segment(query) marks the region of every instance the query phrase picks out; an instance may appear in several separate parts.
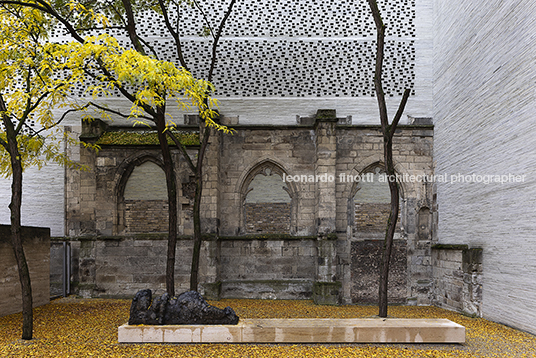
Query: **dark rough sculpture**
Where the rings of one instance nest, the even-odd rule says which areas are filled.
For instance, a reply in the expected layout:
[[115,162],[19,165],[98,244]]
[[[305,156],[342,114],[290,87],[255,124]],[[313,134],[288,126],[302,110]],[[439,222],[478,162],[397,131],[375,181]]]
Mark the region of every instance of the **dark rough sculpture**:
[[177,297],[169,298],[167,292],[153,300],[151,290],[148,289],[137,292],[131,304],[129,325],[145,324],[150,325],[200,325],[211,324],[215,325],[219,324],[234,325],[238,324],[239,318],[231,307],[227,307],[223,310],[213,306],[209,305],[199,293],[195,291],[191,291],[183,293]]

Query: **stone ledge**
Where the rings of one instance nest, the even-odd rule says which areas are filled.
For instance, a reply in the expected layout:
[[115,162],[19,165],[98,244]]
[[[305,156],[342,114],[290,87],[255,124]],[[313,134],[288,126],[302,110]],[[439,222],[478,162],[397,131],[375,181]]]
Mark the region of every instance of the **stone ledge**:
[[123,325],[118,328],[118,342],[123,343],[465,343],[465,327],[446,319],[420,319],[372,318],[370,319],[241,319],[238,325],[171,325],[155,326],[139,325],[135,326]]

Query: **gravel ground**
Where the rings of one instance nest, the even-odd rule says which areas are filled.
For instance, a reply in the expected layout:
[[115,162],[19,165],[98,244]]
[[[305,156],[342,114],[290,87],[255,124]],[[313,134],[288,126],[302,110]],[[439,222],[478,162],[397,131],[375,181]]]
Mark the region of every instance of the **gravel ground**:
[[[34,339],[30,341],[20,340],[21,314],[0,317],[0,357],[286,357],[487,357],[536,357],[536,336],[479,318],[472,318],[434,307],[395,306],[389,308],[389,316],[403,318],[446,318],[466,326],[466,343],[462,345],[456,344],[427,345],[417,344],[322,344],[279,345],[231,344],[226,345],[216,344],[118,344],[117,339],[117,328],[128,320],[130,300],[78,299],[73,296],[52,301],[50,304],[34,309]],[[231,306],[241,318],[346,318],[371,317],[377,314],[377,306],[316,306],[311,301],[265,300],[237,300],[225,299],[211,304],[220,307]]]

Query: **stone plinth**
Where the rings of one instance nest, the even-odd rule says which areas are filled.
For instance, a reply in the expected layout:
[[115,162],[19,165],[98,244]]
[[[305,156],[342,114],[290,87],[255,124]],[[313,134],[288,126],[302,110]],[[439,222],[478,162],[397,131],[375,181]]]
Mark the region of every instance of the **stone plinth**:
[[446,319],[378,319],[241,319],[238,325],[165,325],[159,326],[137,325],[130,326],[125,324],[118,328],[118,342],[123,343],[465,343],[465,327]]

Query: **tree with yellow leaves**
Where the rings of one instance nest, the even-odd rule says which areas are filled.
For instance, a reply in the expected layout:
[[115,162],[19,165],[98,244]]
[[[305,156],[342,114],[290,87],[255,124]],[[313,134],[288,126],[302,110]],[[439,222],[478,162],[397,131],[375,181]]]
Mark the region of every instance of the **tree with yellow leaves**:
[[[34,165],[41,166],[48,161],[71,164],[62,152],[63,142],[58,125],[65,116],[55,120],[51,112],[55,108],[68,106],[68,93],[73,84],[68,77],[61,79],[54,76],[60,64],[47,53],[45,44],[49,22],[42,13],[34,9],[5,5],[1,5],[0,11],[0,175],[12,176],[12,187],[10,207],[11,240],[18,268],[22,294],[23,324],[22,339],[31,339],[33,327],[31,281],[22,243],[21,230],[22,178],[24,168]],[[71,107],[65,114],[76,109]],[[72,140],[66,136],[64,140]]]
[[[175,295],[174,276],[178,210],[177,203],[176,176],[167,137],[171,138],[183,155],[194,176],[196,186],[193,211],[194,225],[194,242],[190,286],[191,290],[197,290],[201,234],[200,209],[203,185],[203,163],[212,129],[230,131],[215,121],[214,102],[209,97],[213,90],[211,83],[215,70],[218,43],[236,0],[229,0],[225,13],[217,26],[211,23],[199,0],[177,1],[160,0],[138,1],[131,0],[111,1],[92,1],[80,2],[73,0],[64,1],[28,0],[0,0],[0,4],[14,4],[38,10],[56,20],[74,41],[66,45],[55,45],[47,48],[57,60],[64,59],[66,73],[79,83],[87,84],[92,82],[88,89],[94,95],[107,95],[115,91],[132,104],[130,113],[123,113],[91,101],[88,105],[99,109],[104,117],[110,113],[135,120],[145,119],[153,123],[157,130],[163,161],[168,194],[169,214],[169,229],[166,274],[166,289],[171,296]],[[181,18],[180,14],[182,6],[193,6],[200,12],[203,31],[211,40],[211,54],[206,81],[195,80],[189,72],[180,35]],[[175,127],[166,112],[171,101],[176,101],[180,107],[189,106],[197,107],[200,115],[200,130],[201,142],[195,161],[187,155],[185,147],[169,129]],[[138,28],[137,20],[148,12],[159,16],[173,42],[181,68],[160,59],[155,44],[144,38]],[[109,28],[121,32],[130,49],[122,48],[114,37],[108,33]]]

